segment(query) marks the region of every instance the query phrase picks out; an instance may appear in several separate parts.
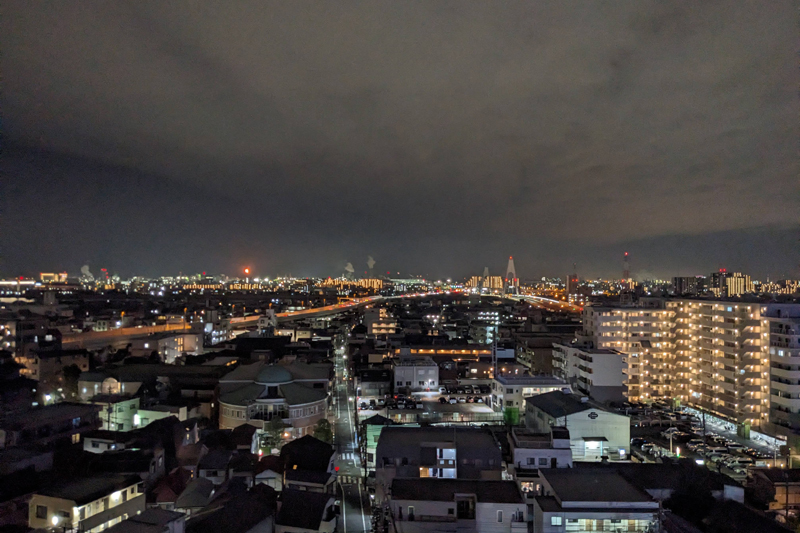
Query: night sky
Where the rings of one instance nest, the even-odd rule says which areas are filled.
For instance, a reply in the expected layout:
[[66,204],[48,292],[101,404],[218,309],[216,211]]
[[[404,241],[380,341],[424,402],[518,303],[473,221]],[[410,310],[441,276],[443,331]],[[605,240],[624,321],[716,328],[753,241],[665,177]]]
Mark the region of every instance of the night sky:
[[76,274],[84,263],[126,276],[206,272],[236,274],[249,264],[257,275],[339,275],[349,261],[362,273],[371,254],[378,270],[442,277],[504,272],[507,256],[514,255],[519,277],[565,276],[576,262],[580,276],[621,276],[621,253],[629,250],[634,277],[706,274],[721,267],[765,277],[798,277],[799,119],[797,3],[786,1],[443,2],[437,0],[389,2],[140,2],[4,2],[0,31],[2,54],[2,277],[65,269]]

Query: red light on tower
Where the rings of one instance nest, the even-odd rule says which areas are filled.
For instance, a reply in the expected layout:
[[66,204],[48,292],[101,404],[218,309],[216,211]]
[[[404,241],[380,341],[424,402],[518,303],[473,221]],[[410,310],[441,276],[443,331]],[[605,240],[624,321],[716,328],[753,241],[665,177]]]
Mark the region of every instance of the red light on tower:
[[339,466],[335,466],[335,472],[338,472],[339,470]]
[[251,274],[250,273],[250,269],[251,268],[247,267],[244,269],[244,273],[247,275]]

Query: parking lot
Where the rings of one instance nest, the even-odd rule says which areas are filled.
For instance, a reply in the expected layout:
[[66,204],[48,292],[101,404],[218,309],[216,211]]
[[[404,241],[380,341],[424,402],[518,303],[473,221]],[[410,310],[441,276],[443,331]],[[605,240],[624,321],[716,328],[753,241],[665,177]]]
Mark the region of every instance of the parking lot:
[[659,462],[665,457],[675,457],[690,458],[714,471],[727,475],[739,481],[744,481],[747,476],[747,469],[751,467],[781,465],[784,460],[780,457],[776,457],[775,450],[763,442],[741,438],[724,426],[707,420],[704,426],[698,417],[668,410],[648,409],[632,413],[632,426],[631,430],[632,442],[631,451],[633,456],[642,461],[649,462]]

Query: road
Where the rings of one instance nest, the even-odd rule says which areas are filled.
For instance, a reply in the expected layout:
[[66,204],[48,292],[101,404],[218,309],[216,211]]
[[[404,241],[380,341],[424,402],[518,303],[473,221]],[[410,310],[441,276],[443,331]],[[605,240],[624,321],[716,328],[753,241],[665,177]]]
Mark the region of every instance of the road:
[[345,533],[359,533],[371,531],[371,519],[369,507],[369,496],[364,487],[363,468],[359,456],[356,441],[356,428],[353,410],[354,402],[350,400],[352,396],[349,383],[344,377],[345,369],[344,349],[337,347],[335,362],[336,377],[335,381],[334,402],[332,409],[335,448],[337,456],[335,464],[338,469],[337,475],[338,497],[341,501],[341,514],[339,520],[339,531]]

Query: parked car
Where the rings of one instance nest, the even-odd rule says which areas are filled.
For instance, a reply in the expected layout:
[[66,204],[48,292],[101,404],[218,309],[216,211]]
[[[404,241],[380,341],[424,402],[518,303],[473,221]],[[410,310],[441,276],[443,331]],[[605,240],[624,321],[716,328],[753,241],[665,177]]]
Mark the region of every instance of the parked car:
[[457,398],[455,397],[450,397],[449,399],[449,403],[452,404],[456,404],[457,402]]
[[465,397],[459,397],[458,399],[458,403],[467,403],[467,401]]
[[417,401],[415,405],[415,408],[420,410],[424,409],[424,405],[421,401]]
[[696,450],[700,445],[704,445],[702,439],[692,439],[687,442],[687,447],[691,450]]
[[641,446],[647,442],[644,438],[632,438],[631,441],[631,446]]
[[479,397],[476,397],[475,402],[478,403],[484,403],[484,402],[483,398]]
[[653,454],[656,448],[656,445],[652,443],[644,443],[641,448],[643,452]]
[[366,402],[361,402],[359,405],[359,410],[363,410],[367,409],[368,405]]
[[468,396],[466,399],[467,404],[468,403],[472,403],[474,402],[474,398],[472,396]]
[[439,403],[443,404],[447,404],[448,402],[447,398],[443,396],[439,398]]
[[729,442],[727,445],[728,450],[732,451],[734,450],[743,451],[745,447],[741,444],[737,442]]

